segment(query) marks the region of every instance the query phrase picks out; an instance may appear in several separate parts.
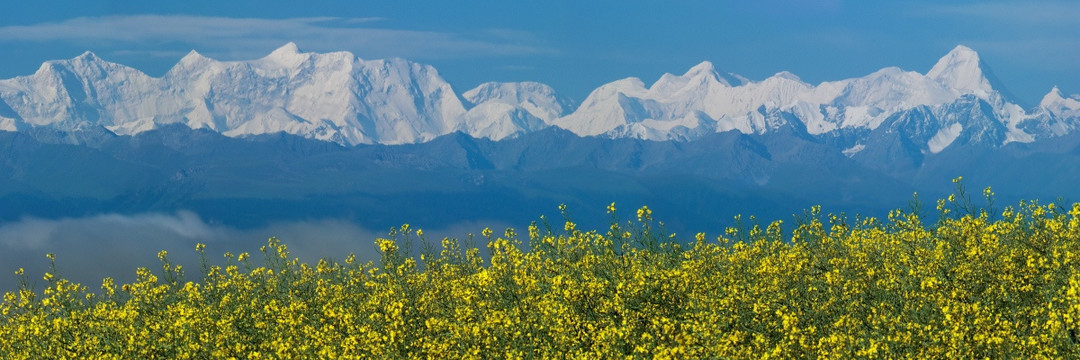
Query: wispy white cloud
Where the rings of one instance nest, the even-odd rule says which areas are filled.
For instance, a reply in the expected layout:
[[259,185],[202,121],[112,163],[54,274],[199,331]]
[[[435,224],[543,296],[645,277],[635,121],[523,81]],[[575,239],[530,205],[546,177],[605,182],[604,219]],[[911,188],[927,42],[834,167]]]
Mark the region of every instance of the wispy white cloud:
[[95,47],[106,47],[136,53],[144,51],[162,51],[163,46],[189,46],[211,56],[215,55],[229,59],[247,59],[261,57],[271,49],[291,41],[310,51],[328,51],[349,50],[363,57],[404,57],[418,59],[427,59],[544,54],[555,54],[555,50],[529,42],[527,34],[518,33],[512,37],[507,37],[505,30],[487,34],[483,32],[470,36],[446,32],[404,30],[373,26],[389,20],[382,18],[357,18],[315,17],[278,19],[159,15],[133,15],[128,16],[84,17],[57,22],[0,27],[0,42],[73,42]]
[[342,21],[349,23],[366,23],[383,21],[390,20],[383,17],[360,17],[358,18],[346,18]]

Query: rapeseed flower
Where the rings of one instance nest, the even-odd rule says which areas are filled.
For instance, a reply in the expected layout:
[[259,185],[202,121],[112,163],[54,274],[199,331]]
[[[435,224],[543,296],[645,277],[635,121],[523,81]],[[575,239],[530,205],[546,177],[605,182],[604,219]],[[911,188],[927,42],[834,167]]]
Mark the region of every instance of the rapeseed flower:
[[103,279],[98,294],[51,271],[45,273],[46,288],[34,292],[21,268],[14,273],[24,281],[18,290],[5,293],[0,304],[0,353],[6,358],[384,358],[419,357],[600,358],[621,357],[694,358],[1072,358],[1080,348],[1080,203],[1064,208],[1027,201],[993,213],[986,209],[971,211],[970,200],[962,193],[937,202],[938,218],[929,223],[915,213],[896,210],[883,219],[823,215],[816,206],[788,230],[782,221],[744,227],[741,217],[714,240],[699,232],[686,244],[664,232],[648,207],[640,207],[630,222],[617,219],[613,203],[607,209],[614,221],[604,232],[582,230],[567,217],[562,233],[531,224],[524,240],[511,228],[498,237],[488,227],[481,231],[486,250],[446,237],[420,256],[409,251],[413,233],[423,242],[422,231],[404,225],[374,244],[381,256],[377,262],[359,263],[351,253],[343,263],[323,258],[313,267],[291,256],[285,244],[272,237],[262,249],[265,261],[259,266],[246,252],[225,254],[225,265],[204,264],[200,277],[186,278],[182,266],[170,264],[167,251],[159,253],[160,268],[137,268],[135,282],[117,285],[112,278]]

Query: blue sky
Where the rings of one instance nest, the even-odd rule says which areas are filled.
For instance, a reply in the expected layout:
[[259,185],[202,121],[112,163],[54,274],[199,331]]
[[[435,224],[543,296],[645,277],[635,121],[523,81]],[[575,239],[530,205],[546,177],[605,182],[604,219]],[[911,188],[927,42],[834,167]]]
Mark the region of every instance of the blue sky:
[[1080,1],[855,1],[827,0],[689,1],[336,1],[332,0],[290,1],[41,1],[6,2],[0,14],[0,79],[30,74],[45,60],[71,58],[89,49],[107,60],[132,66],[158,77],[191,49],[221,61],[259,58],[290,40],[306,51],[349,51],[362,58],[402,57],[434,65],[460,93],[486,81],[539,81],[578,101],[601,84],[633,75],[650,83],[666,72],[679,73],[704,60],[712,61],[717,68],[759,80],[781,71],[791,71],[809,83],[862,76],[889,65],[925,73],[938,58],[960,43],[973,48],[1020,100],[1033,105],[1055,84],[1067,93],[1080,93]]

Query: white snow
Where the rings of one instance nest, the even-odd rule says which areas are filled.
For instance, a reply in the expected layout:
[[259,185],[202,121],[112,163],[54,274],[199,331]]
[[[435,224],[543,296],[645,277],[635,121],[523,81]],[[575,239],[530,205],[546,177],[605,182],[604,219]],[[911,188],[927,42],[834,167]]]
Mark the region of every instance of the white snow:
[[991,87],[989,80],[983,74],[980,57],[974,50],[962,45],[959,45],[939,60],[927,74],[928,77],[950,88],[966,93],[971,93],[981,98],[986,98],[994,91]]
[[864,150],[866,145],[862,144],[857,144],[849,148],[842,150],[843,154],[848,157],[852,157],[856,154]]
[[549,86],[534,82],[501,83],[489,82],[465,92],[462,97],[474,105],[465,113],[460,130],[473,136],[498,140],[515,137],[548,127],[554,120],[568,113],[572,106],[570,101],[560,96]]
[[1056,113],[1062,114],[1080,112],[1080,96],[1076,95],[1065,97],[1057,86],[1054,86],[1051,91],[1044,96],[1040,103],[1040,107],[1048,109]]
[[462,94],[463,98],[475,105],[479,105],[488,102],[495,102],[510,105],[514,108],[521,108],[531,115],[548,123],[570,112],[572,105],[569,100],[561,97],[549,86],[535,82],[500,83],[488,82],[481,85]]
[[548,126],[543,119],[538,118],[524,108],[496,101],[482,103],[469,110],[465,115],[463,131],[473,136],[499,140],[516,137],[528,132],[540,130]]
[[963,126],[959,123],[954,123],[946,127],[941,128],[928,142],[927,145],[931,153],[938,153],[953,143],[959,136],[963,130]]
[[10,132],[19,131],[16,124],[16,120],[12,118],[8,118],[0,116],[0,131],[6,131]]
[[33,75],[0,81],[0,97],[29,124],[71,128],[83,123],[100,124],[119,134],[132,134],[152,129],[158,124],[182,122],[193,128],[209,128],[230,136],[283,132],[351,144],[379,142],[390,144],[425,141],[461,128],[465,110],[451,86],[431,67],[399,59],[365,61],[345,52],[319,54],[302,52],[291,42],[259,60],[222,62],[207,58],[192,50],[161,78],[152,78],[134,69],[105,61],[89,52],[70,60],[47,62]]
[[[993,119],[1007,129],[1002,142],[1029,142],[1042,137],[1063,135],[1080,127],[1080,97],[1066,97],[1055,87],[1031,113],[1010,102],[993,88],[978,53],[960,45],[941,58],[925,75],[891,66],[862,77],[811,84],[786,71],[757,82],[720,70],[708,60],[693,66],[681,75],[663,74],[651,86],[637,78],[627,78],[599,86],[576,108],[549,86],[535,82],[487,83],[458,95],[433,67],[400,59],[363,60],[348,52],[304,53],[295,43],[288,43],[259,59],[244,61],[217,61],[192,50],[161,78],[154,78],[132,68],[102,60],[90,51],[70,60],[46,61],[34,74],[0,81],[0,130],[12,131],[23,126],[49,126],[66,129],[101,125],[119,134],[134,134],[175,122],[237,136],[282,132],[346,144],[374,143],[393,144],[422,142],[456,131],[497,140],[515,137],[555,125],[582,136],[631,137],[654,140],[692,140],[713,132],[736,131],[748,134],[764,134],[789,125],[802,125],[811,136],[847,129],[875,130],[891,117],[917,108],[930,114],[927,120],[948,118],[953,104],[970,104],[972,97],[990,106]],[[975,125],[953,119],[926,126],[942,128],[927,145],[930,152],[938,152],[955,141],[961,129]],[[844,154],[860,152],[865,145],[853,145]]]
[[[576,112],[553,123],[581,135],[634,136],[657,140],[671,139],[683,136],[665,131],[679,126],[690,113],[699,112],[705,116],[697,118],[716,131],[736,130],[745,133],[764,133],[786,124],[786,120],[776,117],[785,113],[792,114],[802,122],[810,134],[821,134],[845,128],[875,129],[893,114],[920,106],[936,107],[950,104],[966,94],[988,99],[994,93],[982,71],[978,54],[965,46],[959,46],[939,61],[927,75],[892,67],[883,69],[863,77],[822,83],[816,86],[804,83],[794,74],[782,72],[760,82],[732,82],[725,80],[736,77],[721,77],[712,63],[704,62],[691,68],[683,75],[664,74],[650,87],[646,88],[640,79],[628,78],[604,85],[589,95]],[[1026,118],[1022,110],[1018,115],[1002,103],[1003,121],[1015,124]],[[646,127],[651,131],[628,131],[624,128],[630,124]],[[1020,140],[1025,139],[1021,130],[1009,132],[1011,137]]]

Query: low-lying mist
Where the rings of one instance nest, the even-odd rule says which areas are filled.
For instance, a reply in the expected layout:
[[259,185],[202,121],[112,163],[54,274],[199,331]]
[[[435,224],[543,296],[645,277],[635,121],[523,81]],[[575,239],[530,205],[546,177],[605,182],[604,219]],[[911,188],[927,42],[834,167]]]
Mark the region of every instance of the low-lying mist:
[[[262,257],[258,250],[271,237],[280,238],[294,256],[312,264],[322,258],[342,260],[351,252],[361,261],[376,260],[378,255],[373,242],[377,237],[386,237],[389,229],[366,229],[348,221],[333,219],[281,222],[250,229],[207,223],[197,214],[186,210],[173,213],[154,213],[131,215],[107,214],[87,217],[54,219],[28,218],[0,224],[0,287],[0,293],[18,288],[18,278],[13,271],[23,267],[29,280],[39,291],[44,285],[43,274],[49,269],[47,253],[55,253],[57,270],[62,277],[86,285],[89,291],[98,292],[103,277],[112,277],[119,283],[132,282],[137,267],[147,267],[160,275],[160,263],[156,255],[161,250],[167,250],[171,263],[184,265],[187,280],[199,279],[199,262],[195,247],[196,243],[204,243],[210,264],[222,264],[224,252],[250,252],[255,264],[261,264]],[[438,229],[424,229],[425,237],[435,244],[444,236],[461,238],[470,233],[478,233],[485,225],[497,229],[506,225],[477,222],[466,222]],[[413,228],[423,228],[422,224],[412,224]]]

